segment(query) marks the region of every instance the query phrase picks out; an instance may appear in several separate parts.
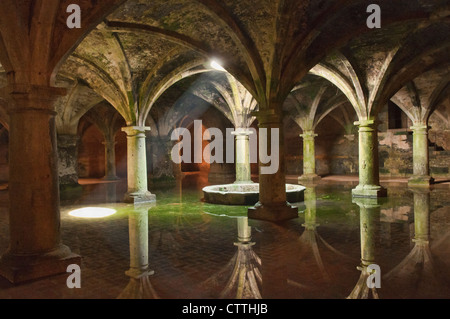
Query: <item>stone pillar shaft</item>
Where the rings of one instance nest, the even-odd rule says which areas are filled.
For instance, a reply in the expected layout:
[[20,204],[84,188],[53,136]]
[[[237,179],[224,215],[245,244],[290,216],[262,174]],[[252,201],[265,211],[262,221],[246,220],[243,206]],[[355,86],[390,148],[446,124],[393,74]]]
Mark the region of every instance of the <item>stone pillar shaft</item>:
[[312,131],[308,131],[301,135],[303,139],[303,160],[304,174],[315,174],[315,139],[318,136]]
[[[270,150],[273,131],[271,129],[278,129],[279,135],[278,139],[279,147],[279,153],[270,155],[278,157],[279,168],[274,174],[262,174],[262,167],[266,166],[270,166],[270,163],[265,164],[260,160],[259,166],[260,170],[259,179],[259,201],[254,207],[249,209],[248,214],[248,218],[266,220],[275,222],[299,217],[298,216],[298,208],[294,207],[287,203],[285,172],[284,149],[284,141],[282,125],[282,116],[274,110],[271,109],[263,111],[259,111],[257,114],[260,129],[267,129],[267,141],[268,145],[267,149]],[[261,135],[260,142],[261,144]]]
[[316,174],[315,150],[315,139],[318,135],[312,131],[306,131],[300,135],[303,140],[303,175],[299,178],[299,182],[313,182],[321,178]]
[[[59,223],[59,189],[57,169],[55,122],[55,114],[49,110],[36,110],[23,108],[14,110],[10,115],[11,126],[10,131],[10,178],[9,182],[10,196],[10,208],[11,212],[10,223],[11,232],[10,251],[20,254],[28,254],[49,252],[59,244],[60,238]],[[32,219],[25,218],[28,214]]]
[[80,138],[76,135],[65,135],[62,134],[57,136],[58,153],[58,157],[59,179],[61,185],[78,185],[78,145]]
[[148,191],[147,172],[146,147],[146,139],[145,132],[149,130],[149,128],[132,126],[130,127],[126,127],[122,129],[127,135],[127,167],[128,187],[128,191],[125,197],[124,201],[129,203],[146,202],[150,202],[156,200],[155,196]]
[[380,186],[379,171],[378,148],[378,137],[375,120],[367,120],[358,122],[354,124],[359,126],[359,184],[353,191],[353,197],[369,197],[374,198],[387,196],[386,190]]
[[[265,114],[260,118],[259,128],[267,129],[267,143],[270,145],[266,148],[271,150],[272,130],[278,128],[280,133],[279,140],[279,154],[275,154],[279,160],[279,168],[275,174],[260,174],[259,178],[260,180],[260,202],[264,205],[278,205],[286,203],[285,174],[284,151],[284,142],[281,117],[274,115],[271,117]],[[260,162],[260,167],[267,165]]]
[[104,142],[105,148],[105,175],[104,179],[107,180],[116,180],[118,179],[116,169],[116,158],[115,147],[116,143],[114,139],[114,137],[106,137]]
[[239,184],[243,184],[252,183],[251,176],[250,150],[250,136],[252,132],[248,130],[238,130],[233,133],[236,137],[236,181],[235,183]]
[[425,124],[417,124],[410,128],[413,130],[413,177],[409,181],[409,186],[429,186],[432,181],[430,176],[429,165],[428,135],[428,126]]
[[9,147],[10,161],[10,178],[9,182],[10,210],[9,226],[10,230],[10,243],[8,251],[2,258],[0,264],[0,273],[14,283],[66,272],[67,263],[79,263],[79,257],[71,254],[70,249],[61,244],[60,233],[59,188],[55,114],[53,104],[54,100],[60,93],[60,89],[45,87],[33,87],[25,93],[11,93],[11,97],[14,104],[10,113],[10,142]]
[[360,122],[359,133],[359,170],[360,184],[365,185],[379,185],[379,176],[377,148],[377,133],[375,128],[373,122],[368,122],[364,123]]
[[[152,152],[149,153],[152,157],[150,169],[152,173],[152,178],[158,180],[164,181],[168,181],[175,180],[175,176],[180,175],[178,172],[175,172],[175,165],[171,157],[172,150],[175,145],[175,141],[171,141],[171,136],[156,136],[151,139]],[[181,169],[181,165],[178,166],[180,167],[176,169]]]
[[428,142],[428,130],[427,126],[412,126],[413,132],[413,165],[414,175],[425,176],[429,175],[429,165]]

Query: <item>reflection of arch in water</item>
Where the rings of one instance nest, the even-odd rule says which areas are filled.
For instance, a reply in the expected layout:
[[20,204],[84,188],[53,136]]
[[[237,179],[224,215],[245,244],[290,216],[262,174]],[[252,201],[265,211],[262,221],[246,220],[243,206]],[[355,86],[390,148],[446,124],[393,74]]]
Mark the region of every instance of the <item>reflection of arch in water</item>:
[[396,294],[406,298],[431,296],[434,298],[436,295],[447,294],[449,289],[447,279],[440,270],[440,261],[434,257],[430,248],[430,214],[429,210],[430,204],[430,194],[428,189],[413,189],[414,197],[414,222],[415,236],[413,240],[414,246],[408,255],[395,267],[382,278],[396,291]]
[[[313,263],[315,263],[323,280],[329,283],[331,282],[331,276],[329,272],[326,268],[323,261],[323,257],[320,251],[319,244],[321,244],[332,253],[342,258],[351,260],[352,258],[342,253],[327,243],[323,237],[318,233],[317,228],[319,225],[316,219],[316,202],[317,204],[316,195],[316,191],[314,187],[308,187],[305,190],[304,195],[305,197],[304,202],[306,207],[305,214],[305,223],[302,225],[305,229],[301,236],[299,237],[298,242],[301,251],[296,259],[302,260],[304,262],[312,256],[314,258]],[[288,280],[288,284],[304,289],[311,289],[308,286],[293,280]]]
[[238,248],[236,253],[229,263],[213,276],[202,283],[200,287],[209,288],[216,288],[221,286],[222,282],[226,281],[224,287],[220,293],[219,298],[252,299],[261,299],[261,293],[262,277],[260,269],[261,265],[261,260],[253,250],[254,242],[251,242],[251,227],[248,226],[248,217],[237,217],[238,231],[238,241],[233,244]]

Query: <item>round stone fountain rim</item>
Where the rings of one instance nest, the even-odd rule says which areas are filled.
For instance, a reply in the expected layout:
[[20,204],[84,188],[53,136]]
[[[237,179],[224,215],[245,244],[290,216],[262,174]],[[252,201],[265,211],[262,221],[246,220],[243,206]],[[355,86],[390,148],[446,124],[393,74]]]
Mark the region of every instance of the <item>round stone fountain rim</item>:
[[[207,193],[212,193],[224,195],[229,194],[259,194],[259,183],[250,183],[244,184],[246,183],[242,184],[231,184],[213,185],[204,187],[202,190]],[[230,191],[232,190],[222,191],[218,190],[218,188],[231,187],[235,187],[238,186],[253,186],[257,187],[257,190],[253,191],[249,191],[245,192],[241,191]],[[286,192],[288,193],[292,193],[302,191],[306,189],[307,188],[301,185],[291,184],[286,184]]]

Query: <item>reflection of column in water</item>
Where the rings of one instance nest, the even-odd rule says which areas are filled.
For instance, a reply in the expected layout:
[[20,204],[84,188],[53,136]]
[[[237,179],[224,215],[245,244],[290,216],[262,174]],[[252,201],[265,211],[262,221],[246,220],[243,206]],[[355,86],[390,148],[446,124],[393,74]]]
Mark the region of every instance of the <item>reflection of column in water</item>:
[[[305,223],[301,226],[305,227],[305,229],[299,240],[301,246],[308,248],[312,251],[316,263],[322,275],[325,280],[330,280],[329,275],[326,270],[323,263],[322,258],[319,251],[318,244],[318,240],[324,240],[317,234],[317,228],[319,225],[316,221],[316,193],[315,188],[311,187],[307,187],[304,192],[306,209],[305,212]],[[303,285],[297,283],[301,288]]]
[[139,209],[135,209],[129,213],[129,233],[130,255],[130,268],[125,274],[130,277],[130,281],[128,285],[118,298],[121,299],[154,299],[158,297],[150,281],[150,277],[155,272],[149,269],[148,222],[148,207]]
[[316,191],[314,187],[307,187],[304,192],[304,202],[306,207],[305,214],[305,222],[303,226],[307,229],[309,229],[316,230],[317,226],[319,226],[316,222]]
[[240,243],[247,243],[251,241],[251,227],[248,226],[248,218],[244,217],[240,218],[237,218],[238,236],[238,243],[234,243],[236,245]]
[[[307,186],[304,193],[304,202],[306,207],[304,215],[306,220],[302,226],[305,228],[299,239],[300,253],[297,259],[305,263],[309,258],[313,257],[322,278],[326,281],[330,281],[331,278],[329,273],[325,267],[322,256],[319,249],[319,242],[326,248],[343,259],[350,259],[350,257],[338,251],[325,241],[319,234],[317,230],[318,226],[316,213],[317,209],[316,189],[312,186]],[[297,281],[289,279],[288,282],[291,285],[302,289],[306,288],[311,289],[311,287]]]
[[430,236],[430,196],[429,189],[414,189],[414,239],[412,240],[414,246],[409,254],[383,278],[397,291],[397,294],[404,298],[427,297],[434,297],[446,292],[449,288],[445,286],[446,279],[442,277],[443,272],[438,270],[436,260],[432,255],[429,242]]
[[427,246],[429,249],[429,237],[430,235],[429,216],[430,194],[427,188],[423,190],[414,191],[414,221],[415,237],[413,241],[418,245]]
[[305,196],[305,204],[306,208],[305,213],[305,223],[302,225],[306,228],[300,239],[299,239],[301,243],[306,243],[312,249],[315,260],[324,279],[329,280],[329,276],[325,268],[319,251],[318,244],[318,239],[321,239],[317,232],[317,227],[320,225],[316,223],[316,193],[315,188],[311,187],[307,187],[304,194]]
[[262,278],[260,270],[261,264],[261,260],[255,253],[252,248],[256,244],[251,241],[251,227],[248,226],[248,217],[237,217],[238,235],[238,241],[233,244],[239,248],[235,255],[227,265],[215,275],[201,284],[201,286],[207,288],[213,286],[219,286],[221,282],[227,280],[224,288],[220,294],[220,298],[253,299],[261,299],[260,287],[262,283]]
[[378,228],[380,219],[380,206],[377,199],[359,198],[355,198],[354,201],[360,208],[360,224],[361,258],[361,264],[356,268],[361,271],[361,274],[359,280],[353,290],[348,297],[348,299],[363,299],[374,298],[378,299],[378,293],[375,287],[370,289],[366,280],[374,273],[368,267],[373,264],[376,264],[375,260],[376,244],[376,236],[378,232]]

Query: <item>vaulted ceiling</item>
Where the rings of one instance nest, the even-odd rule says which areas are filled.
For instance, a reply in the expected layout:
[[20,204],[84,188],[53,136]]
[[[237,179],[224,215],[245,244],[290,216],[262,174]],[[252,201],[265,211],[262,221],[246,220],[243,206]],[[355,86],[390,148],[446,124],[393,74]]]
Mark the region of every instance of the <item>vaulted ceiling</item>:
[[[369,29],[366,24],[368,3],[364,0],[311,0],[294,1],[272,0],[130,0],[126,1],[110,1],[109,5],[94,6],[97,1],[83,1],[82,6],[89,12],[84,21],[91,24],[82,29],[93,31],[74,34],[61,25],[63,14],[60,10],[68,1],[60,1],[52,16],[55,22],[50,45],[54,51],[50,67],[62,82],[78,83],[95,92],[91,94],[93,101],[85,101],[89,106],[76,106],[75,117],[88,110],[98,97],[107,100],[122,116],[128,124],[144,125],[154,106],[170,87],[185,78],[213,70],[210,64],[211,59],[217,59],[222,65],[256,100],[260,110],[271,108],[281,111],[287,97],[295,87],[308,80],[308,72],[325,78],[342,91],[360,118],[372,118],[393,95],[406,112],[413,82],[423,99],[436,95],[444,102],[447,95],[450,31],[450,5],[447,0],[381,0],[377,2],[382,10],[382,29]],[[14,23],[9,28],[1,10],[0,60],[4,66],[0,71],[0,86],[27,67],[14,63],[12,49],[21,47],[12,38]],[[31,3],[24,0],[16,2],[16,7],[7,0],[9,9],[24,8]],[[36,15],[32,10],[22,17]],[[329,114],[331,110],[321,110],[321,114]],[[27,30],[36,30],[31,23]],[[63,48],[58,49],[58,39]]]

